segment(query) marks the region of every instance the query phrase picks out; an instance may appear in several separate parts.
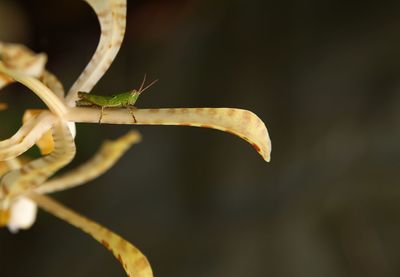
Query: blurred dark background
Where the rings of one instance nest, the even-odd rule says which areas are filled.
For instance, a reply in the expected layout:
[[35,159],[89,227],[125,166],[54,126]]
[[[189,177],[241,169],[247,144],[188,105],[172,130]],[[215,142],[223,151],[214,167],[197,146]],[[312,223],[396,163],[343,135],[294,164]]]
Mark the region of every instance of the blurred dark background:
[[[156,276],[186,277],[341,276],[400,276],[400,186],[398,182],[400,157],[400,1],[263,1],[129,0],[127,33],[121,51],[111,68],[94,90],[100,93],[114,93],[137,87],[146,72],[150,79],[160,78],[160,82],[140,98],[138,107],[237,107],[251,110],[264,120],[269,130],[273,145],[272,161],[267,165],[245,141],[224,133],[200,128],[144,126],[138,127],[145,140],[128,152],[114,168],[90,184],[54,195],[61,202],[112,229],[141,249],[151,261]],[[97,44],[99,29],[95,15],[87,4],[79,0],[38,0],[30,1],[0,0],[0,40],[24,43],[36,51],[49,54],[48,66],[69,88],[90,58]],[[12,235],[6,230],[0,230],[0,276],[125,276],[120,265],[102,246],[80,231],[41,211],[38,220],[31,230]],[[17,130],[24,109],[44,107],[35,96],[19,85],[11,85],[1,92],[0,102],[8,102],[13,109],[2,112],[0,134],[4,139]],[[119,137],[132,127],[80,124],[77,138],[78,155],[71,167],[91,158],[104,139]]]

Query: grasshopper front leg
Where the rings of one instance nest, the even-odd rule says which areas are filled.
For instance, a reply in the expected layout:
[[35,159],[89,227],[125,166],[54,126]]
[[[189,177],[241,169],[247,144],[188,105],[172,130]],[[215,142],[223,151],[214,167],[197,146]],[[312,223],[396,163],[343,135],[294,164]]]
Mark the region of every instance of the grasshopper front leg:
[[136,107],[132,106],[127,106],[127,108],[133,118],[135,124],[136,122],[137,124],[136,116],[135,118],[134,111],[132,110],[136,110]]
[[102,116],[103,118],[104,108],[106,107],[102,106],[101,107],[101,111],[99,121],[98,123],[101,124]]

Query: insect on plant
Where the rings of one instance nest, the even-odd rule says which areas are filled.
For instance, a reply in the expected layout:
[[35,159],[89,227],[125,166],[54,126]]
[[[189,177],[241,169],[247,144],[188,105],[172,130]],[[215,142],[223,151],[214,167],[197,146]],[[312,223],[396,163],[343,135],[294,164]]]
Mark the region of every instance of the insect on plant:
[[[162,108],[138,109],[134,106],[140,95],[154,84],[157,80],[146,86],[146,75],[139,89],[107,96],[89,94],[92,89],[106,72],[119,51],[125,32],[127,8],[127,0],[85,0],[93,9],[97,15],[101,31],[98,47],[84,70],[66,94],[59,79],[46,68],[47,56],[43,53],[35,53],[23,45],[0,42],[0,89],[9,84],[17,82],[23,85],[38,96],[46,105],[48,109],[37,110],[29,109],[24,113],[22,126],[14,135],[4,140],[0,139],[0,227],[7,227],[12,233],[30,228],[35,223],[38,206],[90,235],[108,249],[121,264],[129,277],[153,277],[151,266],[144,254],[135,246],[110,230],[76,213],[53,200],[47,194],[87,184],[107,171],[134,144],[139,143],[141,136],[137,131],[133,131],[115,140],[105,142],[94,157],[80,166],[64,174],[54,175],[61,169],[72,162],[77,150],[75,143],[76,123],[99,123],[103,121],[110,124],[190,126],[220,130],[237,136],[250,143],[266,162],[270,162],[271,143],[267,129],[263,121],[251,111],[235,108]],[[36,144],[42,155],[34,160],[23,155],[25,152]],[[7,104],[0,102],[0,110],[7,108]],[[102,116],[105,108],[109,108],[106,114]],[[4,276],[4,270],[2,265],[0,271]]]
[[76,106],[81,107],[95,106],[101,108],[101,112],[99,120],[100,124],[103,116],[104,108],[119,108],[123,107],[127,108],[132,116],[135,124],[137,122],[133,110],[137,108],[134,105],[141,94],[157,82],[159,80],[155,80],[147,86],[145,88],[144,86],[146,79],[146,75],[145,75],[142,83],[139,90],[134,90],[114,95],[97,95],[84,92],[78,92],[79,100],[76,101]]

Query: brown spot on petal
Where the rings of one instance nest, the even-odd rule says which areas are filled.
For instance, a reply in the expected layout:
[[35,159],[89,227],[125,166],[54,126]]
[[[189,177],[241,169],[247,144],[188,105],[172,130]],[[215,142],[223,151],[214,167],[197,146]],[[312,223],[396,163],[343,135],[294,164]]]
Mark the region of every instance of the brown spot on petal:
[[159,109],[150,109],[150,113],[158,113],[159,111]]
[[124,264],[124,263],[120,254],[118,254],[118,257],[117,257],[120,263],[123,264]]
[[20,173],[23,175],[27,174],[29,172],[27,168],[26,167],[22,167],[20,170]]
[[215,109],[211,108],[209,109],[208,110],[208,114],[211,115],[215,115],[217,112]]
[[107,10],[105,10],[97,13],[98,17],[102,18],[100,17],[106,17],[109,13],[109,11]]
[[137,267],[139,271],[141,271],[148,268],[148,262],[146,258],[145,257],[141,257],[141,258],[136,264]]
[[122,44],[123,40],[123,38],[120,39],[116,41],[115,42],[116,47],[118,44],[118,46]]
[[243,111],[243,115],[241,116],[243,116],[243,120],[248,123],[249,122],[251,121],[251,116],[250,112],[247,111]]
[[261,149],[260,148],[257,144],[253,143],[252,144],[253,148],[259,153],[261,153]]
[[7,187],[7,184],[3,183],[2,187],[1,187],[4,194],[7,195],[9,194],[9,191]]
[[118,3],[114,4],[114,7],[121,8],[125,8],[126,7],[126,3],[124,2],[120,3]]
[[110,248],[109,243],[107,241],[103,240],[101,242],[103,245],[105,247],[111,251]]
[[235,114],[236,110],[234,109],[229,109],[227,113],[229,117],[230,116],[233,116]]

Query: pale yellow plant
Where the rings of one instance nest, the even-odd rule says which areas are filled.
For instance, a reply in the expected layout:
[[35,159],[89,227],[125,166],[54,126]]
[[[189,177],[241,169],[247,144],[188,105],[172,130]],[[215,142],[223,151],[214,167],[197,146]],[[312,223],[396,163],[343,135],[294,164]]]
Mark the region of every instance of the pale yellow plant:
[[[36,217],[36,205],[82,230],[106,246],[122,264],[128,276],[153,277],[151,268],[145,256],[134,246],[117,235],[96,223],[77,214],[44,195],[84,184],[108,170],[131,145],[140,141],[140,133],[133,131],[114,141],[106,142],[95,156],[85,164],[63,175],[49,179],[60,169],[72,161],[76,152],[74,140],[75,132],[75,123],[97,123],[100,116],[100,110],[96,108],[87,108],[75,107],[78,91],[90,92],[107,70],[118,53],[124,36],[126,23],[126,0],[86,0],[97,14],[100,23],[101,33],[99,44],[90,62],[66,95],[62,85],[54,75],[45,69],[47,58],[45,54],[37,54],[20,45],[0,43],[0,89],[6,85],[16,81],[27,87],[39,97],[47,106],[49,110],[29,110],[25,113],[23,126],[10,138],[0,142],[0,225],[6,226],[12,231],[29,228],[34,222]],[[270,160],[271,143],[264,123],[252,111],[230,108],[188,108],[138,109],[134,111],[136,122],[124,107],[106,110],[101,123],[141,125],[176,125],[202,127],[217,129],[239,136],[249,142],[266,161]],[[36,143],[43,156],[29,162],[21,156]],[[7,108],[0,102],[0,109]]]

